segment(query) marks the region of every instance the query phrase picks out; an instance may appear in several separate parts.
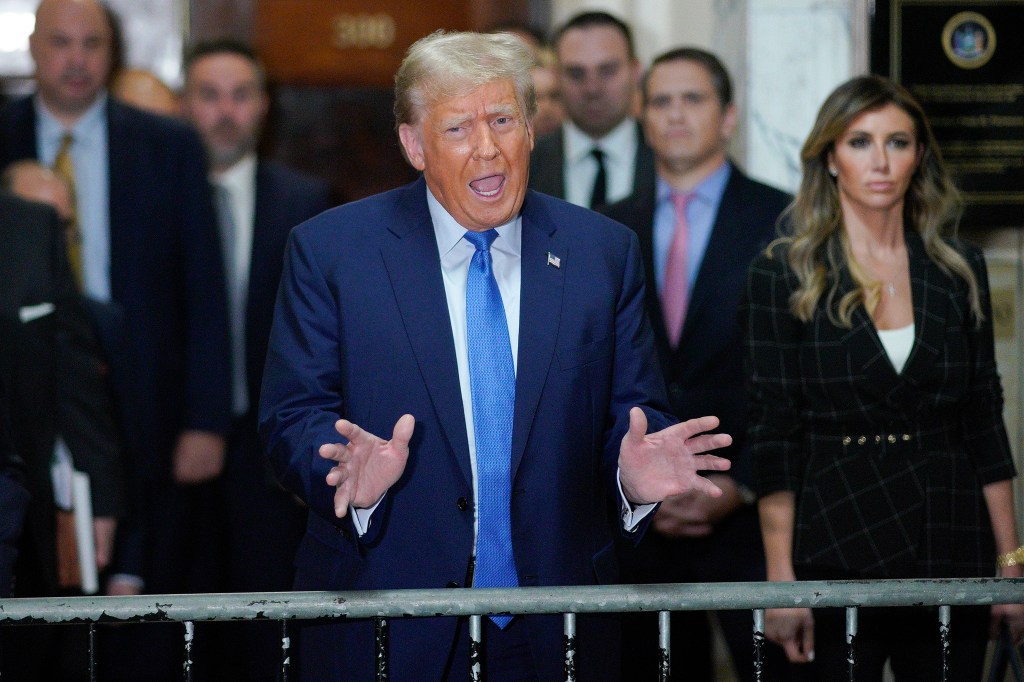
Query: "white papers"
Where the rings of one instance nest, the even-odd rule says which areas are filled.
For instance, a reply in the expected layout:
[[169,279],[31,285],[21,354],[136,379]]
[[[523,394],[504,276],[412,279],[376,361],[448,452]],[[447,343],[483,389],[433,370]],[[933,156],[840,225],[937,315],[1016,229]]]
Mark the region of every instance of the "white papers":
[[74,471],[72,478],[72,498],[76,539],[81,583],[81,589],[84,594],[96,594],[99,587],[96,560],[96,551],[91,500],[90,480],[88,475],[79,471]]

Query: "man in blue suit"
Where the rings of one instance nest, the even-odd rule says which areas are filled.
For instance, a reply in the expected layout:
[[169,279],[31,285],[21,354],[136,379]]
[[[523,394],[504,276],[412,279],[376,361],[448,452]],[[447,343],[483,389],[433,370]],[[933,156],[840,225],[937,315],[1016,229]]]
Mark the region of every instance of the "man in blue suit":
[[[258,442],[256,413],[265,357],[287,237],[293,227],[330,207],[327,184],[257,157],[257,145],[269,104],[263,68],[250,46],[228,38],[195,44],[186,55],[182,112],[199,132],[206,150],[215,191],[227,279],[232,345],[233,420],[222,481],[224,516],[209,522],[224,521],[227,533],[227,590],[234,592],[270,592],[290,589],[294,575],[292,560],[305,527],[305,505],[278,484]],[[245,680],[276,679],[280,650],[280,626],[274,622],[229,624],[230,640],[220,656],[233,676],[244,672]]]
[[[296,228],[290,238],[269,349],[260,410],[261,435],[282,481],[310,505],[307,530],[296,559],[296,589],[343,590],[446,587],[588,585],[616,580],[613,538],[624,533],[640,538],[646,515],[665,497],[695,489],[714,496],[721,492],[696,472],[728,468],[727,460],[703,453],[729,444],[730,436],[702,434],[718,425],[712,416],[677,425],[669,415],[644,306],[642,266],[636,237],[622,226],[585,209],[526,189],[534,102],[528,48],[514,36],[438,32],[413,44],[396,76],[396,122],[405,157],[424,176],[410,185],[334,209]],[[562,674],[562,624],[558,615],[484,619],[484,666],[489,679],[555,679]],[[390,671],[399,680],[467,679],[467,627],[454,618],[399,619],[391,622]],[[305,680],[371,679],[374,667],[373,623],[310,624],[301,632],[297,661]],[[616,678],[618,627],[614,613],[578,619],[578,668],[583,679]]]
[[[112,27],[103,7],[95,0],[42,0],[29,46],[36,66],[37,94],[10,103],[0,115],[6,162],[31,157],[70,173],[76,201],[77,249],[83,293],[100,302],[93,309],[111,373],[128,460],[128,515],[119,528],[110,590],[119,593],[200,591],[209,577],[199,564],[205,557],[192,555],[195,533],[204,531],[203,519],[213,491],[208,484],[222,462],[230,407],[229,352],[224,278],[214,212],[201,144],[195,133],[182,123],[136,110],[108,97],[105,87],[111,64]],[[147,664],[160,665],[152,649],[137,647]],[[175,645],[168,660],[173,675],[178,652]],[[177,645],[177,628],[167,627],[171,643]],[[161,630],[145,626],[146,637]]]

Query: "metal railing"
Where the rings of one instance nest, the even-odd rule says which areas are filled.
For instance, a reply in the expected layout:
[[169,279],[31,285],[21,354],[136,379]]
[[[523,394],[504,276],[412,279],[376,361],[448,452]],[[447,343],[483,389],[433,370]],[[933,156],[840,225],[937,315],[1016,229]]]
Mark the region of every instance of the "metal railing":
[[[671,667],[668,613],[685,610],[751,610],[756,680],[761,680],[765,608],[846,608],[847,644],[850,648],[850,681],[853,677],[858,608],[867,607],[940,606],[937,626],[942,639],[943,671],[947,670],[950,609],[954,606],[985,606],[1008,603],[1024,603],[1024,579],[979,579],[827,581],[552,587],[532,587],[509,589],[447,589],[341,592],[304,592],[156,595],[129,597],[80,597],[0,600],[0,625],[90,623],[90,648],[97,623],[180,622],[185,626],[184,680],[191,680],[191,651],[195,621],[282,620],[282,678],[287,680],[291,665],[288,623],[295,620],[376,619],[377,680],[387,680],[387,618],[468,616],[471,641],[480,645],[482,615],[564,614],[566,681],[575,681],[575,616],[582,613],[657,612],[659,616],[660,677],[667,680]],[[470,646],[472,679],[480,681],[485,673],[475,655],[480,646]],[[94,659],[90,651],[90,670],[95,680]]]

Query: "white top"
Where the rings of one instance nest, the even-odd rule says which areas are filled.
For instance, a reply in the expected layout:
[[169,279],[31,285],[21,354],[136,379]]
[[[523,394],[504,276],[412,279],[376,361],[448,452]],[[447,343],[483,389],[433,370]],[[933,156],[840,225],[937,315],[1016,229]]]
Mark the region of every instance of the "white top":
[[910,325],[901,328],[889,330],[878,330],[878,335],[884,349],[897,373],[901,373],[912,350],[915,333],[915,326],[912,322]]
[[226,262],[230,261],[231,265],[225,269],[225,277],[232,273],[235,281],[227,282],[227,296],[231,326],[233,387],[233,412],[235,416],[243,416],[249,410],[245,341],[245,322],[254,227],[257,160],[255,154],[248,154],[227,170],[211,176],[211,182],[225,191],[229,201],[234,232],[232,247],[234,252],[222,254]]

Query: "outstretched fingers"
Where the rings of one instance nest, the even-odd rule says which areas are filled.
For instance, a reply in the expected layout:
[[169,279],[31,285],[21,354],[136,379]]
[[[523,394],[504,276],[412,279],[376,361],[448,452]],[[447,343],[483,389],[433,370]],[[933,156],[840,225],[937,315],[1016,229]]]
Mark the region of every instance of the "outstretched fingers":
[[732,442],[732,437],[728,434],[707,434],[705,433],[686,440],[686,444],[692,453],[700,453],[707,452],[729,446]]

